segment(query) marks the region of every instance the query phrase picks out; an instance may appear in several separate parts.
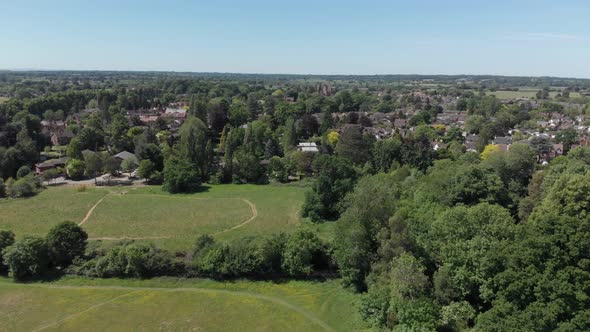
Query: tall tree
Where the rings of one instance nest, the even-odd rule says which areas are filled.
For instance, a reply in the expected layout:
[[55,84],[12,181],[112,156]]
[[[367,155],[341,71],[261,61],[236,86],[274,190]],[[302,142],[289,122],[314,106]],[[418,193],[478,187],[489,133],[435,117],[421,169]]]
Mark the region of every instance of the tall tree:
[[195,165],[200,171],[200,176],[205,180],[208,176],[208,165],[207,146],[208,140],[207,128],[201,120],[195,117],[189,117],[180,128],[179,133],[180,137],[179,146],[179,151],[182,157]]

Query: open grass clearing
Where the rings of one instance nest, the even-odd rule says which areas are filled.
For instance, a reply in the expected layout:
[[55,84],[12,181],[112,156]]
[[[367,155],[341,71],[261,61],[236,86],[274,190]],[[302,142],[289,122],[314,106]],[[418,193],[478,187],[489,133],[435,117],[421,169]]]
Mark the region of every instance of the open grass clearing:
[[[215,185],[206,187],[200,192],[189,194],[170,194],[163,191],[159,186],[132,187],[89,188],[82,193],[71,187],[51,187],[43,191],[37,196],[26,199],[10,199],[0,200],[0,229],[8,229],[14,231],[19,238],[25,235],[35,235],[44,236],[50,228],[62,221],[85,222],[81,225],[88,233],[91,238],[104,238],[95,241],[107,246],[112,245],[115,239],[133,238],[144,238],[163,248],[173,250],[186,250],[191,247],[198,235],[205,234],[214,234],[217,239],[229,241],[246,236],[262,236],[282,232],[291,232],[304,224],[299,215],[306,188],[295,186],[269,185],[262,186],[252,185]],[[253,205],[257,211],[253,220]]]
[[160,278],[149,280],[138,280],[65,278],[52,283],[16,284],[3,277],[0,281],[0,330],[11,331],[17,330],[46,331],[119,331],[138,330],[147,331],[162,330],[166,331],[189,330],[222,331],[246,330],[251,331],[357,331],[366,329],[356,310],[359,297],[342,289],[338,280],[323,282],[293,281],[282,283],[245,281],[221,282],[199,279],[192,280],[169,278]]
[[115,237],[180,238],[188,235],[194,240],[193,234],[214,234],[234,227],[252,218],[253,213],[247,202],[238,198],[210,198],[176,197],[161,195],[115,195],[106,196],[96,207],[83,225],[84,228],[92,238]]

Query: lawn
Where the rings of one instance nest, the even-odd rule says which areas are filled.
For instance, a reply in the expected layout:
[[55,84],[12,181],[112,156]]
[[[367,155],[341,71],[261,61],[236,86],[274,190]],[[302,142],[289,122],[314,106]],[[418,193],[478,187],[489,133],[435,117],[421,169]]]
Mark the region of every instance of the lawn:
[[[188,250],[199,234],[213,234],[217,239],[229,241],[240,237],[265,235],[281,232],[290,232],[305,224],[298,215],[304,196],[305,188],[277,185],[215,185],[205,187],[198,193],[172,195],[164,192],[158,187],[89,188],[84,192],[78,192],[72,187],[52,187],[29,199],[0,200],[0,229],[11,229],[20,237],[24,235],[45,235],[50,227],[66,219],[78,223],[84,220],[82,226],[88,233],[90,238],[101,243],[108,244],[123,238],[143,238],[139,241],[153,241],[160,247],[172,250]],[[87,213],[96,203],[96,206],[86,219]]]
[[87,212],[106,192],[105,190],[88,190],[84,192],[78,192],[74,188],[56,187],[52,187],[43,191],[34,197],[25,199],[0,199],[0,229],[6,229],[14,231],[19,238],[25,235],[37,235],[44,236],[51,227],[60,222],[65,221],[70,221],[77,222],[81,221]]
[[66,278],[51,283],[17,284],[3,277],[0,281],[0,331],[28,330],[33,331],[127,331],[132,330],[153,331],[157,330],[170,331],[186,330],[217,331],[358,331],[367,329],[357,311],[359,297],[341,288],[338,280],[324,282],[292,281],[283,283],[243,281],[225,282],[197,279],[192,280],[168,278],[160,278],[149,280],[137,280]]
[[9,98],[7,97],[0,96],[0,104],[1,104],[9,100]]

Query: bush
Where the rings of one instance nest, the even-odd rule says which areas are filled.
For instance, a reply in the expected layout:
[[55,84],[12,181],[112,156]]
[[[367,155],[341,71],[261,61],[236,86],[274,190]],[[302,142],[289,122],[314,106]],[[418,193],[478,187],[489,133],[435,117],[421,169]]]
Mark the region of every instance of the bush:
[[14,198],[25,197],[29,197],[35,195],[38,191],[41,186],[38,179],[31,174],[29,174],[15,181],[14,179],[10,178],[7,180],[5,189],[7,195]]
[[122,277],[145,278],[167,275],[177,275],[182,269],[174,260],[172,255],[168,252],[157,248],[152,244],[145,244],[133,243],[126,245],[112,248],[105,256],[101,256],[91,260],[73,269],[74,273],[95,277]]
[[23,280],[27,278],[32,278],[40,276],[47,270],[49,261],[47,244],[44,239],[37,237],[26,237],[3,250],[3,260],[8,267],[11,275],[16,280]]
[[137,170],[137,176],[140,178],[146,179],[148,183],[153,184],[158,184],[162,182],[162,173],[156,169],[154,164],[150,159],[145,159],[141,161]]
[[285,250],[286,244],[288,240],[288,236],[284,233],[280,233],[272,236],[268,238],[263,240],[260,246],[260,253],[262,261],[262,266],[261,266],[263,273],[277,274],[282,272],[283,254]]
[[4,230],[0,230],[0,271],[4,270],[6,266],[4,265],[2,257],[2,251],[6,248],[14,244],[15,240],[15,236],[13,232],[11,231]]
[[200,273],[216,278],[250,276],[263,275],[263,258],[257,242],[251,238],[244,238],[230,244],[220,243],[215,243],[211,236],[206,235],[198,238],[192,253],[193,259],[193,267]]
[[195,166],[187,160],[179,158],[173,157],[165,161],[163,189],[171,193],[188,192],[196,190],[200,185],[200,179]]
[[82,256],[86,248],[88,235],[83,229],[73,222],[65,221],[52,228],[49,232],[46,239],[52,263],[56,266],[64,267],[70,264],[74,258]]
[[128,159],[126,159],[122,161],[121,165],[121,169],[125,172],[131,172],[137,168],[136,164],[132,161]]
[[66,172],[67,176],[73,179],[79,179],[83,177],[84,176],[85,168],[85,162],[81,160],[77,159],[70,159],[67,164],[66,167]]
[[31,174],[31,169],[30,167],[25,165],[25,166],[20,167],[17,172],[16,177],[17,175],[17,179],[20,179],[30,174]]
[[290,236],[286,244],[283,255],[282,267],[285,272],[292,276],[308,276],[312,274],[315,269],[327,267],[328,263],[327,257],[324,246],[318,236],[312,232],[307,230],[303,230],[294,233]]
[[45,171],[41,174],[41,177],[43,180],[48,182],[60,176],[61,173],[59,169],[57,168],[52,168]]

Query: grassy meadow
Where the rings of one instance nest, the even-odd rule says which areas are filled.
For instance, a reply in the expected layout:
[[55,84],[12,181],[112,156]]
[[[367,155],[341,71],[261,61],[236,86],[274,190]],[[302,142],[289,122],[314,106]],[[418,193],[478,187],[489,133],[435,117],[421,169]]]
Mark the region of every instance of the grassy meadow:
[[[512,99],[525,98],[534,99],[538,90],[536,89],[522,89],[518,91],[502,91],[488,92],[487,94],[491,95],[495,95],[498,99]],[[575,92],[570,93],[570,98],[575,98],[580,97],[580,93]],[[555,98],[559,92],[553,91],[552,90],[549,94],[550,98]]]
[[241,281],[225,282],[197,279],[158,278],[149,280],[89,279],[72,277],[46,283],[17,284],[6,278],[0,278],[0,331],[128,331],[132,330],[151,331],[320,331],[361,331],[367,329],[356,310],[359,297],[341,288],[338,279],[326,282],[294,281],[282,283]]
[[[62,221],[84,222],[82,226],[94,242],[100,241],[106,245],[123,238],[137,238],[141,241],[153,241],[160,247],[172,250],[188,250],[198,235],[205,234],[213,234],[217,239],[230,241],[245,236],[266,235],[281,232],[290,232],[304,224],[298,214],[303,201],[305,188],[295,186],[273,185],[260,186],[254,185],[215,185],[203,187],[202,191],[191,194],[178,194],[174,195],[163,192],[159,186],[141,187],[122,187],[100,188],[90,187],[82,193],[71,187],[51,187],[43,191],[37,196],[26,199],[10,199],[0,200],[0,229],[8,229],[14,231],[19,238],[25,235],[37,235],[44,236],[51,227]],[[93,206],[92,212],[86,216]]]

